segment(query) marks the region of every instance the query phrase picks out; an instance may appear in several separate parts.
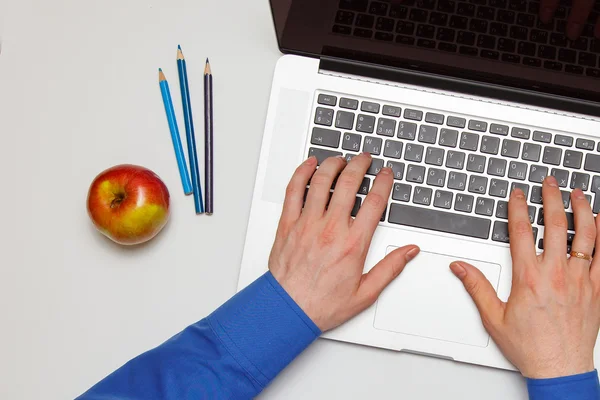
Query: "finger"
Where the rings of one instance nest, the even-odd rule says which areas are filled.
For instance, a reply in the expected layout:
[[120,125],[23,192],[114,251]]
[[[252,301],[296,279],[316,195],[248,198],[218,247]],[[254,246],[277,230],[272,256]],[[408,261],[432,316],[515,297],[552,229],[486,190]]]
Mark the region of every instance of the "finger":
[[544,258],[549,257],[555,260],[564,259],[566,255],[567,229],[568,225],[561,194],[556,179],[552,176],[548,176],[543,183],[542,191],[544,219]]
[[[512,259],[519,262],[513,262],[513,265],[524,266],[535,265],[535,257],[536,255],[532,229],[529,217],[528,210],[527,201],[523,192],[521,189],[515,189],[511,194],[508,207],[508,225],[510,244],[510,248]],[[518,273],[514,273],[513,276],[518,276]]]
[[551,21],[559,5],[559,0],[542,0],[540,4],[540,18],[545,24]]
[[371,162],[371,155],[367,152],[353,158],[348,164],[338,179],[336,185],[333,196],[328,209],[331,214],[336,217],[342,214],[349,217],[355,202],[356,195],[361,185],[366,173],[370,166]]
[[368,273],[363,275],[358,291],[358,299],[363,308],[367,308],[375,302],[383,290],[403,271],[407,263],[416,257],[420,250],[417,246],[411,245],[394,250],[390,253],[370,270]]
[[498,297],[493,287],[484,275],[475,267],[467,263],[462,262],[455,262],[450,265],[451,270],[457,278],[461,280],[466,290],[473,300],[480,314],[484,326],[489,332],[499,326],[503,319],[504,308],[504,304]]
[[[593,258],[590,268],[590,278],[595,284],[600,286],[600,253]],[[595,249],[600,249],[600,235],[596,235]],[[600,218],[596,217],[595,220],[596,231],[598,232],[600,229]]]
[[575,0],[573,3],[572,9],[568,19],[566,33],[570,40],[576,40],[580,35],[582,31],[593,8],[595,0]]
[[322,216],[329,201],[330,197],[330,190],[334,180],[339,174],[346,164],[346,160],[341,157],[330,157],[325,160],[314,174],[310,182],[310,186],[303,214],[309,217],[314,217],[318,218]]
[[[571,203],[574,213],[575,235],[571,250],[591,255],[595,246],[596,234],[596,227],[593,213],[589,204],[583,192],[579,189],[575,189],[571,195]],[[589,261],[577,258],[571,258],[570,262],[582,266],[589,267]]]
[[368,238],[369,242],[387,206],[394,179],[390,168],[386,167],[380,171],[375,180],[372,188],[364,201],[352,226],[353,230],[364,238]]
[[600,39],[600,16],[599,16],[596,23],[595,28],[595,37],[599,39]]
[[281,217],[279,222],[278,233],[283,231],[287,232],[290,226],[297,221],[301,214],[303,205],[304,195],[307,184],[311,177],[313,175],[317,165],[317,159],[313,156],[304,161],[296,170],[291,179],[286,189],[286,193]]

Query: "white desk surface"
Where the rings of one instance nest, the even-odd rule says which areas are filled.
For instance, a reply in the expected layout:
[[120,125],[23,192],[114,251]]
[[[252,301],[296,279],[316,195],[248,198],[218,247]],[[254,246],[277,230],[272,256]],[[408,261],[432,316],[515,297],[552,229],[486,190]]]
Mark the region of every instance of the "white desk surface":
[[[235,292],[273,70],[279,56],[267,0],[244,1],[174,0],[85,1],[77,0],[0,0],[0,342],[0,399],[72,399],[131,358],[161,342],[210,313]],[[265,399],[527,399],[525,384],[519,374],[325,340],[319,340],[279,376],[261,396]],[[194,216],[192,197],[183,196],[157,81],[157,68],[162,66],[170,81],[181,127],[182,119],[175,58],[177,44],[181,44],[188,62],[198,137],[202,143],[202,73],[205,57],[209,56],[216,79],[216,211],[214,217]],[[136,163],[154,170],[164,179],[172,194],[172,219],[163,232],[149,244],[133,249],[117,247],[95,231],[87,217],[85,203],[88,186],[97,173],[118,163]]]

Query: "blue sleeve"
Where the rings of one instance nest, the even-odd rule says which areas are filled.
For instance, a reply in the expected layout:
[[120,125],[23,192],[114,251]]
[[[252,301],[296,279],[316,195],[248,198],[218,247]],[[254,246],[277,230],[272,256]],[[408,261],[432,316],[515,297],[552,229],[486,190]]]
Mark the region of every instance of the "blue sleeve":
[[597,370],[591,372],[577,375],[548,379],[527,379],[527,384],[530,400],[600,400],[600,387]]
[[82,400],[225,399],[250,399],[260,393],[275,377],[283,369],[322,333],[319,329],[268,272],[235,296],[206,318],[184,330],[161,345],[135,358],[107,377],[78,398]]

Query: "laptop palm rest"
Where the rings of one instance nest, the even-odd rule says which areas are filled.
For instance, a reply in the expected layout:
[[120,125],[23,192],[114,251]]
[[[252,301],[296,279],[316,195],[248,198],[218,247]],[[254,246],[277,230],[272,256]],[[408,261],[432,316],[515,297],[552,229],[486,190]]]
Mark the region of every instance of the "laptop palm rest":
[[[482,325],[480,317],[472,300],[465,290],[462,284],[450,271],[449,264],[457,259],[456,257],[430,252],[422,251],[414,260],[410,262],[400,276],[386,288],[377,303],[374,325],[376,329],[431,339],[482,347],[486,347],[489,342],[489,336]],[[475,260],[462,259],[478,268],[492,284],[496,291],[498,287],[501,267],[499,264]],[[391,246],[387,248],[387,254],[396,248]]]

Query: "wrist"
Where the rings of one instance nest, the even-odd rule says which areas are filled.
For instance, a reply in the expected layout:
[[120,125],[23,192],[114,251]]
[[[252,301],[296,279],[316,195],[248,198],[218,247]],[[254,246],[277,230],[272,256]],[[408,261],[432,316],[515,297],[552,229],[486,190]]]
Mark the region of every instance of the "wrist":
[[530,370],[525,370],[521,371],[523,376],[529,379],[534,379],[538,380],[545,379],[550,379],[583,374],[595,371],[595,367],[593,361],[584,362],[568,365],[541,366]]

